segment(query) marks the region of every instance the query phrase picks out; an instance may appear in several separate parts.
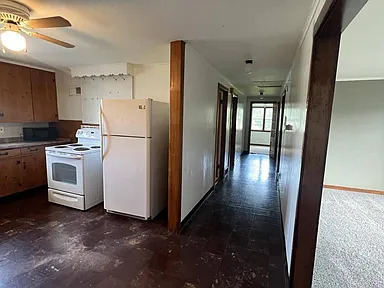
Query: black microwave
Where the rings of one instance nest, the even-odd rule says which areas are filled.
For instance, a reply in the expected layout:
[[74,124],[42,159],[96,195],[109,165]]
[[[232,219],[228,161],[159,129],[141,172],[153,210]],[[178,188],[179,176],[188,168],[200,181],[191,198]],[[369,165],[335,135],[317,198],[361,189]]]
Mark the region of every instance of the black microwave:
[[27,127],[29,128],[23,128],[23,137],[24,141],[40,141],[55,140],[57,137],[57,131],[55,127],[47,127],[31,128]]

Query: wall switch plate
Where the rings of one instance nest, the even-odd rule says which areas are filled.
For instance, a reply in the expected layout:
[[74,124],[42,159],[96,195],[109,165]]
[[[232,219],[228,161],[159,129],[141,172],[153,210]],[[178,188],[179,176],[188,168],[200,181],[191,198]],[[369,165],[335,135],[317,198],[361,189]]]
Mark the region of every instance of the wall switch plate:
[[2,134],[6,131],[4,131],[4,127],[0,127],[0,134]]

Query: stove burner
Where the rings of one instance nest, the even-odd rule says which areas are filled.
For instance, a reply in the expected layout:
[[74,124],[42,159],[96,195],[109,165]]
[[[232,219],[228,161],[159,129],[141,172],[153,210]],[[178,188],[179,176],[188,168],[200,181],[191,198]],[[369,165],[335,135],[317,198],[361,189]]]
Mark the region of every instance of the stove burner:
[[76,143],[74,144],[70,144],[67,146],[76,147],[83,146],[83,144],[80,144]]
[[67,148],[69,147],[65,146],[61,145],[62,146],[55,146],[54,148],[60,149]]
[[75,151],[87,151],[91,149],[84,147],[80,147],[78,148],[74,148]]
[[102,148],[99,146],[92,146],[89,148],[95,149]]

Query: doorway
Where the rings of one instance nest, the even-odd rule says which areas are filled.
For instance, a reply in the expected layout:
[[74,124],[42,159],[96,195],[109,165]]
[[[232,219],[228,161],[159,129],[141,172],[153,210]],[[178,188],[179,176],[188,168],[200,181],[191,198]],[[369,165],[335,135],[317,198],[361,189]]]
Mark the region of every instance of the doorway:
[[277,148],[277,142],[279,126],[279,102],[250,102],[250,114],[248,150],[252,154],[258,154],[269,155],[272,159],[276,160]]
[[[332,110],[340,43],[341,33],[361,9],[367,1],[351,0],[328,0],[324,6],[314,27],[312,55],[308,93],[306,118],[301,161],[301,169],[295,221],[290,277],[290,288],[312,287],[313,268],[314,264],[323,185]],[[344,215],[340,213],[335,215]]]
[[276,169],[276,173],[279,173],[280,171],[280,163],[282,148],[282,142],[283,132],[285,125],[285,117],[284,112],[285,106],[285,102],[287,91],[287,89],[286,89],[283,94],[281,99],[279,111],[278,122],[279,124],[277,144]]
[[228,97],[228,89],[224,86],[222,84],[218,84],[217,106],[216,111],[216,123],[215,156],[215,166],[214,164],[215,169],[214,174],[215,184],[224,177],[225,173],[225,154],[226,132],[227,115]]
[[236,151],[236,139],[237,119],[237,118],[238,97],[233,92],[233,88],[231,88],[231,92],[230,94],[232,99],[231,106],[231,111],[230,138],[230,147],[229,151],[230,155],[230,167],[234,167],[235,161],[236,155],[235,157]]

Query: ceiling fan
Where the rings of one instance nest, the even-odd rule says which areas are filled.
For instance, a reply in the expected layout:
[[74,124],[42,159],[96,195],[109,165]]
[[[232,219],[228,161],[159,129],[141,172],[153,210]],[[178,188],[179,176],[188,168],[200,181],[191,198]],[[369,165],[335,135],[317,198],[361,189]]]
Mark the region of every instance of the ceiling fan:
[[17,2],[9,0],[0,0],[0,39],[3,46],[3,52],[5,52],[4,47],[10,50],[19,52],[26,51],[26,40],[23,34],[41,39],[66,48],[74,48],[75,46],[71,44],[34,31],[35,28],[47,28],[66,27],[70,27],[71,23],[63,17],[58,16],[35,19],[30,19],[30,9],[26,6]]

